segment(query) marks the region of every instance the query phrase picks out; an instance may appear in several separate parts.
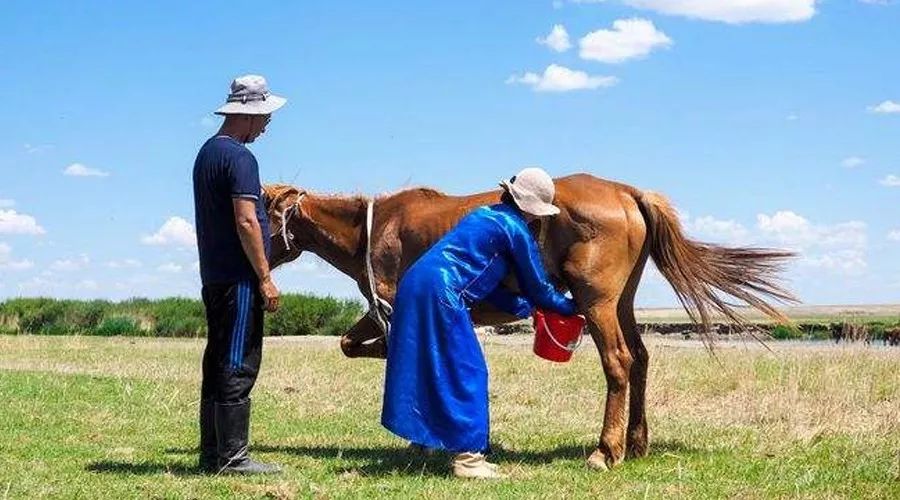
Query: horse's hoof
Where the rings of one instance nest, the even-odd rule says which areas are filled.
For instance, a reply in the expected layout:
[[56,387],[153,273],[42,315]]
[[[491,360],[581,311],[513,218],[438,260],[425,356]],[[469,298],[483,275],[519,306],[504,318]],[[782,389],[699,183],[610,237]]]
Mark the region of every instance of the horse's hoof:
[[609,467],[607,464],[607,460],[605,454],[601,450],[597,449],[588,457],[587,462],[588,467],[593,470],[598,471],[608,471]]
[[629,442],[626,447],[626,458],[640,458],[648,455],[648,447],[646,438],[640,438],[636,437],[628,440]]

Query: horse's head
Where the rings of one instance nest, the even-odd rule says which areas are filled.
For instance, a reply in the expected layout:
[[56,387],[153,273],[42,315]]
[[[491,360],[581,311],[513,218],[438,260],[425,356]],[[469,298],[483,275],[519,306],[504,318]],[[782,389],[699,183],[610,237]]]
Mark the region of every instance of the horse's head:
[[266,208],[270,224],[270,232],[269,236],[271,247],[269,262],[272,269],[284,263],[292,261],[298,258],[308,243],[302,240],[306,232],[301,230],[303,219],[302,201],[307,191],[289,185],[281,184],[270,184],[263,187],[266,203]]

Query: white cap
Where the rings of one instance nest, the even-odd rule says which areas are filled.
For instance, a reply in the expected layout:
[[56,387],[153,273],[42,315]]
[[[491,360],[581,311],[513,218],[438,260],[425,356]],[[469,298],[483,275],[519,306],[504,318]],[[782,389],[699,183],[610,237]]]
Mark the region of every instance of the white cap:
[[219,115],[238,114],[267,115],[282,107],[286,103],[286,99],[270,93],[265,77],[250,74],[235,78],[231,84],[231,91],[226,100],[226,103],[214,112]]
[[525,212],[537,216],[557,215],[560,209],[552,204],[555,194],[555,186],[553,180],[543,169],[534,167],[524,169],[507,181],[500,182],[500,186],[509,192],[518,207]]

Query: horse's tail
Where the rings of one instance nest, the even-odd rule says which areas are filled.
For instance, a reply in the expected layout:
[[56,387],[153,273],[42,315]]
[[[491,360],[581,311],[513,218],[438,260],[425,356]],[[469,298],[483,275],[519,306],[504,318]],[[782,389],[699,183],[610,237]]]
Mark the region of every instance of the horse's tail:
[[786,303],[798,302],[793,294],[779,284],[778,276],[783,270],[785,262],[794,256],[793,252],[763,248],[731,248],[694,241],[685,237],[676,211],[665,197],[657,193],[643,192],[636,197],[647,225],[651,256],[658,269],[671,285],[692,320],[702,326],[704,332],[709,332],[711,324],[711,313],[719,313],[738,325],[747,326],[746,320],[724,296],[730,296],[764,313],[776,321],[789,323],[788,319],[766,300],[773,299]]

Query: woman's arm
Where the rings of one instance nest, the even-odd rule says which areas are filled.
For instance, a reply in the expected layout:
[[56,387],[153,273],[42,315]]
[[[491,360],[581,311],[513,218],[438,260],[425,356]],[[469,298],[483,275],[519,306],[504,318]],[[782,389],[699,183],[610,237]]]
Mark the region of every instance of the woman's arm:
[[485,300],[497,308],[507,313],[522,319],[529,317],[533,311],[533,306],[526,297],[512,292],[501,285],[488,295]]
[[521,220],[516,220],[511,217],[506,225],[510,246],[509,251],[520,288],[531,301],[539,307],[565,315],[573,315],[577,313],[577,308],[575,302],[561,293],[553,286],[543,265],[541,254],[537,244],[526,224]]

